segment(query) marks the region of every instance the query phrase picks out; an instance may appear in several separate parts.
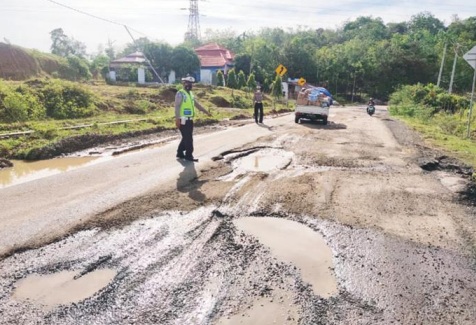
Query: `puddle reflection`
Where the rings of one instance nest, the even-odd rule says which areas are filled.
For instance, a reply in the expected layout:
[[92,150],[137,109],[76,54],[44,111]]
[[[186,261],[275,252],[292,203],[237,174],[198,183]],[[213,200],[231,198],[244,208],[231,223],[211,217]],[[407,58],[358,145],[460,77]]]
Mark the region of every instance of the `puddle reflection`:
[[102,161],[105,157],[97,158],[99,157],[66,157],[62,158],[28,162],[30,161],[12,160],[14,167],[8,168],[0,169],[0,188],[3,188],[14,185],[57,174],[88,165],[98,161],[100,158]]

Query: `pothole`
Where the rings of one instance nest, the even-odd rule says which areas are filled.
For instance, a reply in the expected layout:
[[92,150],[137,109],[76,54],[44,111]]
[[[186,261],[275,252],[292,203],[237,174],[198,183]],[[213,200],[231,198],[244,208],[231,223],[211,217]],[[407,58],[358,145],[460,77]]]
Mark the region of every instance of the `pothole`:
[[281,149],[268,148],[260,150],[250,150],[249,153],[239,153],[227,156],[225,160],[231,162],[233,172],[221,178],[221,180],[232,180],[239,175],[242,175],[251,172],[256,172],[271,173],[271,172],[285,169],[292,163],[294,155],[293,153]]
[[78,272],[72,271],[63,271],[58,273],[45,275],[36,274],[32,274],[18,282],[16,288],[13,293],[13,299],[24,301],[28,301],[49,310],[58,305],[68,305],[79,302],[90,297],[108,285],[116,276],[117,272],[111,269],[99,269],[78,277]]
[[337,282],[333,269],[333,253],[321,235],[308,227],[297,222],[280,218],[260,217],[245,217],[234,220],[234,223],[237,228],[255,237],[264,245],[270,248],[272,254],[281,261],[292,264],[299,269],[303,280],[307,283],[311,284],[314,293],[324,298],[328,298],[334,296],[338,293]]
[[280,290],[275,290],[273,297],[262,297],[253,302],[253,305],[231,316],[226,316],[219,319],[216,325],[236,325],[243,324],[266,325],[272,325],[276,324],[285,325],[292,325],[296,324],[299,317],[298,309],[291,298],[286,296],[286,293],[280,292]]

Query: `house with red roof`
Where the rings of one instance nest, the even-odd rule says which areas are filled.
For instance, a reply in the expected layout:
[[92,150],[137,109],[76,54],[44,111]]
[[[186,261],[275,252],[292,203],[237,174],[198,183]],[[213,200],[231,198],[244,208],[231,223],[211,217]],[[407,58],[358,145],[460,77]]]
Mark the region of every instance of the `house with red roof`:
[[226,75],[228,70],[234,66],[234,60],[235,54],[229,50],[220,46],[216,43],[210,43],[197,48],[196,47],[195,51],[200,60],[201,66],[200,71],[200,75],[199,82],[206,84],[217,84],[216,75],[217,71],[220,70]]

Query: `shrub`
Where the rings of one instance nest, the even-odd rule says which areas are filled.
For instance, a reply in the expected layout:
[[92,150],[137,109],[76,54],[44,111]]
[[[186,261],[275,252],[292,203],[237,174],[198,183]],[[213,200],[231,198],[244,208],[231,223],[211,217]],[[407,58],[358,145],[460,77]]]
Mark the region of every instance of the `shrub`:
[[37,97],[26,88],[21,86],[16,89],[0,83],[0,121],[5,123],[18,122],[43,118],[45,115],[45,110],[39,102]]
[[70,82],[54,80],[49,82],[44,88],[40,90],[42,101],[46,109],[46,116],[57,119],[80,118],[93,116],[97,110],[93,93],[88,90],[81,85]]
[[455,113],[459,110],[464,109],[469,106],[469,101],[464,97],[446,93],[446,91],[432,84],[425,85],[419,84],[414,85],[407,85],[400,88],[390,96],[389,104],[390,110],[393,114],[419,117],[425,120],[431,117],[441,111]]

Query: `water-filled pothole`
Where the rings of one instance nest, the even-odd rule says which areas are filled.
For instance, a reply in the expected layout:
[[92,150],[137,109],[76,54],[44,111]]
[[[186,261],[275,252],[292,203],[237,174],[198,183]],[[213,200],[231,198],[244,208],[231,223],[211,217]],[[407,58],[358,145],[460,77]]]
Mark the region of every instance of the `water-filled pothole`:
[[237,228],[255,237],[264,245],[270,248],[271,253],[278,259],[291,264],[299,268],[303,281],[312,285],[314,293],[324,298],[328,298],[338,293],[337,282],[333,269],[333,255],[331,250],[321,235],[310,228],[302,224],[297,222],[279,218],[255,217],[247,217],[233,220]]
[[233,156],[228,156],[226,160],[230,161],[234,172],[224,177],[227,179],[233,179],[237,176],[251,172],[260,172],[269,173],[273,171],[286,169],[293,161],[294,154],[285,150],[270,148],[260,150],[250,151],[250,154],[245,155],[241,154]]
[[79,302],[87,298],[91,297],[97,292],[105,287],[113,280],[117,273],[116,271],[109,269],[99,269],[77,278],[78,272],[72,271],[65,271],[53,274],[44,275],[32,274],[18,282],[13,294],[13,297],[18,300],[28,301],[41,306],[47,309],[51,309],[58,305],[67,305]]

